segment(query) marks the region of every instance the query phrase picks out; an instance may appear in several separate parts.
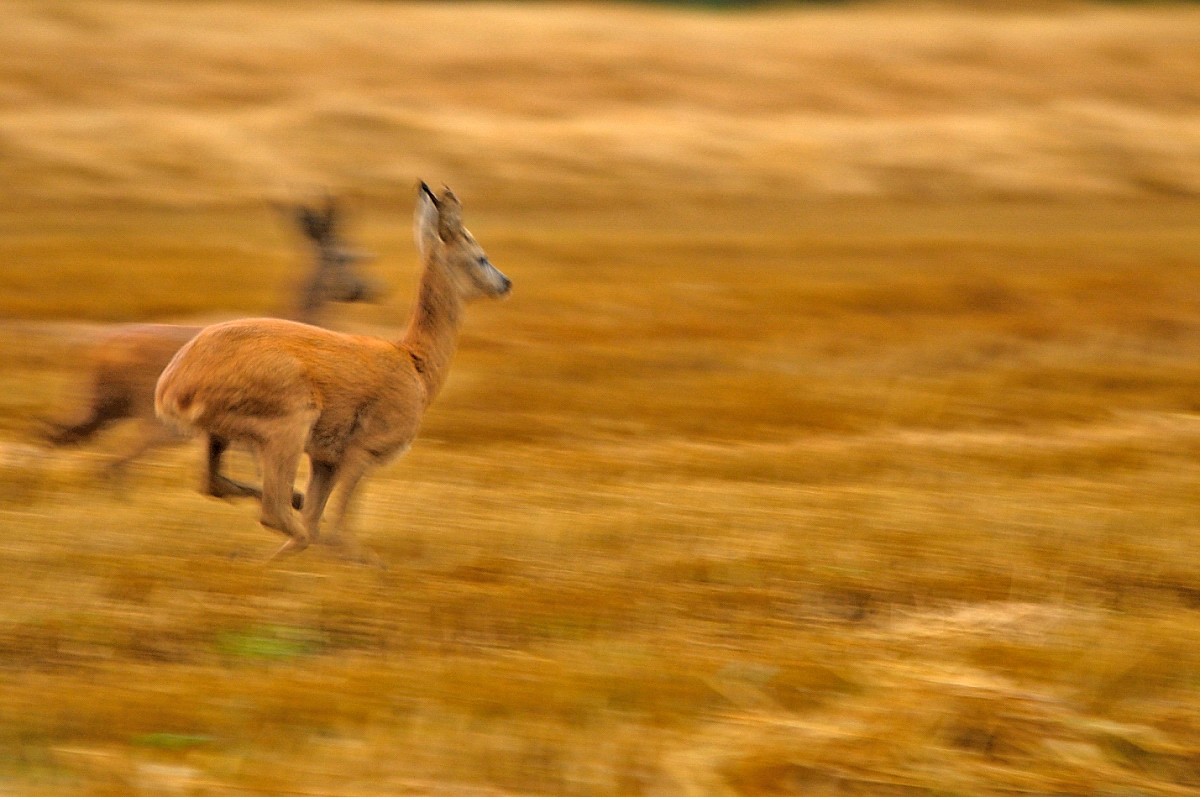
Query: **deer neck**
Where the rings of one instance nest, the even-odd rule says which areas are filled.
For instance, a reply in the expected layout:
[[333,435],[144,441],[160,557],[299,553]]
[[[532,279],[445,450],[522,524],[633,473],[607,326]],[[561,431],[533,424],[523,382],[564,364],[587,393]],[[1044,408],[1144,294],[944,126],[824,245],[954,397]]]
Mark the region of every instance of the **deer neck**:
[[400,345],[409,351],[419,374],[426,387],[427,402],[431,402],[444,383],[457,346],[458,334],[463,308],[463,303],[442,259],[435,256],[427,261],[420,283],[414,309]]

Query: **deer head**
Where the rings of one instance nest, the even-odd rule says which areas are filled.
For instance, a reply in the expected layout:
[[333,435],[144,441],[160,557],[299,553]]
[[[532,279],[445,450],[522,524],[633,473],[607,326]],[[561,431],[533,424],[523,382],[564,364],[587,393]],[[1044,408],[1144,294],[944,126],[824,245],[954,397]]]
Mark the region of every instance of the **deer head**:
[[314,266],[301,297],[300,314],[302,320],[310,320],[326,302],[360,302],[377,300],[382,292],[377,283],[360,273],[354,266],[374,259],[374,255],[348,248],[342,240],[340,232],[341,213],[336,200],[327,194],[323,207],[311,207],[301,204],[294,209],[294,221],[312,247]]
[[461,204],[448,187],[443,190],[441,197],[436,196],[426,183],[420,182],[417,205],[414,216],[414,236],[417,247],[423,259],[441,264],[453,282],[460,296],[466,300],[481,298],[497,298],[506,296],[511,290],[511,281],[492,264],[483,250],[461,221]]

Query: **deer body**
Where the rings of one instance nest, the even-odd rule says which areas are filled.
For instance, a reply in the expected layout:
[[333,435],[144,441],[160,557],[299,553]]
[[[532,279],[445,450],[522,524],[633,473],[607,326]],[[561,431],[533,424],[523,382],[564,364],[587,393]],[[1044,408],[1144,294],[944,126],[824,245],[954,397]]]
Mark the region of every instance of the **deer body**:
[[[263,474],[261,523],[290,537],[279,551],[300,550],[319,537],[319,526],[326,504],[336,487],[333,531],[324,541],[344,545],[354,554],[358,548],[343,526],[347,503],[366,470],[405,451],[416,436],[424,412],[444,383],[456,346],[465,301],[478,297],[506,295],[512,284],[489,261],[461,223],[459,203],[448,189],[439,199],[421,183],[414,228],[424,265],[418,295],[407,329],[399,341],[338,333],[299,323],[270,319],[249,319],[218,324],[204,330],[180,350],[157,382],[156,405],[159,417],[182,428],[203,431],[218,445],[245,441],[257,451]],[[311,475],[299,517],[289,501],[301,455],[310,459]]]
[[164,324],[138,324],[124,326],[101,339],[91,351],[87,406],[77,419],[51,424],[47,434],[49,441],[57,445],[68,445],[83,442],[110,423],[123,418],[154,418],[153,394],[158,375],[182,345],[196,335],[204,327]]
[[258,446],[268,444],[273,422],[308,424],[304,451],[316,461],[339,462],[350,447],[360,448],[376,460],[384,460],[406,446],[414,438],[427,402],[427,389],[407,348],[373,337],[343,334],[289,321],[265,318],[242,320],[214,325],[170,367],[168,384],[204,385],[167,394],[165,414],[220,438],[244,440]]
[[[137,420],[141,430],[135,444],[108,465],[110,473],[115,473],[150,449],[185,439],[161,424],[154,414],[154,389],[160,373],[182,346],[202,330],[203,326],[156,324],[134,324],[122,326],[103,337],[91,348],[86,402],[80,413],[70,420],[46,423],[45,437],[53,446],[82,443],[104,428],[124,419]],[[357,302],[372,299],[378,290],[349,267],[364,256],[346,249],[337,230],[337,208],[330,198],[323,209],[300,206],[295,210],[295,220],[313,249],[314,268],[305,281],[293,311],[296,318],[314,323],[325,304],[331,301]],[[208,488],[215,495],[257,495],[257,489],[214,474]]]

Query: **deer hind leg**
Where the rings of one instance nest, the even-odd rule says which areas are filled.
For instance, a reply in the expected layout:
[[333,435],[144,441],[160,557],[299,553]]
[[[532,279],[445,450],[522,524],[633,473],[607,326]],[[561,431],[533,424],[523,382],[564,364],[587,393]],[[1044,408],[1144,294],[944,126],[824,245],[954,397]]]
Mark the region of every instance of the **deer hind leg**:
[[154,418],[144,418],[139,421],[139,431],[137,439],[129,449],[109,462],[105,467],[106,476],[111,480],[116,481],[120,479],[128,465],[140,458],[152,449],[179,444],[185,441],[185,437],[171,430]]
[[[258,486],[235,480],[222,474],[220,470],[222,457],[229,444],[228,439],[211,434],[208,438],[207,453],[207,466],[206,479],[201,492],[219,498],[251,497],[260,500],[262,499],[262,489]],[[302,507],[304,500],[303,494],[293,490],[291,504],[297,511]]]
[[94,386],[89,393],[86,405],[73,419],[60,421],[45,419],[41,420],[41,435],[50,445],[63,446],[75,445],[86,441],[98,432],[115,421],[130,415],[130,404],[128,397],[110,394],[99,387]]
[[207,441],[207,468],[205,480],[202,492],[217,498],[250,497],[261,499],[262,493],[260,488],[231,479],[220,473],[221,458],[224,452],[228,448],[229,442],[226,438],[210,434]]
[[293,487],[299,462],[308,434],[317,415],[315,411],[298,417],[282,420],[260,438],[259,453],[263,476],[262,501],[260,521],[266,527],[284,532],[290,538],[273,554],[273,558],[285,553],[298,552],[308,546],[310,539],[298,513],[292,507]]
[[41,419],[39,433],[46,442],[54,446],[65,446],[74,445],[87,440],[107,424],[107,420],[97,413],[91,413],[87,417],[74,421],[59,421],[48,419]]

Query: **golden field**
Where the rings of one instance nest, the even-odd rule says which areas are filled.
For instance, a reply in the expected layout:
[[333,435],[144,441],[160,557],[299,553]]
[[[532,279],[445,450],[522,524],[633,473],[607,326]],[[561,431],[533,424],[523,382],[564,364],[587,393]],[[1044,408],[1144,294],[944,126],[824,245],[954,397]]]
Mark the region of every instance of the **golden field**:
[[[0,794],[9,795],[949,795],[1190,795],[1200,790],[1200,35],[1200,10],[1183,5],[989,4],[802,6],[719,12],[618,5],[209,2],[64,2],[0,2],[0,587]],[[390,335],[402,326],[418,272],[410,221],[416,179],[454,187],[473,232],[516,286],[510,301],[471,307],[453,372],[411,453],[366,480],[352,522],[387,570],[344,563],[320,548],[266,564],[279,540],[256,524],[256,508],[199,496],[200,444],[156,451],[114,483],[98,475],[131,432],[117,427],[81,449],[48,450],[36,441],[37,418],[70,411],[88,342],[117,321],[215,319],[280,312],[304,253],[270,203],[333,189],[350,203],[350,238],[379,255],[369,271],[391,288],[383,304],[335,307],[331,326]]]

